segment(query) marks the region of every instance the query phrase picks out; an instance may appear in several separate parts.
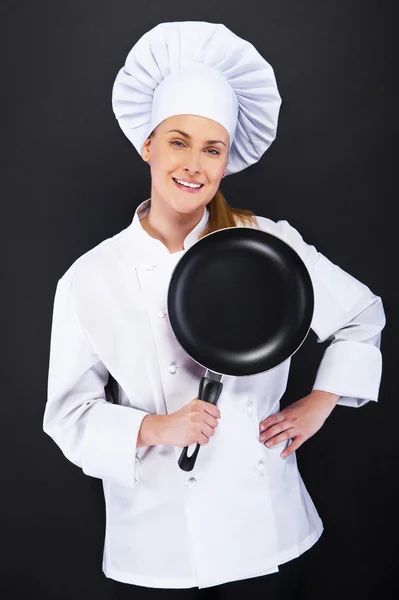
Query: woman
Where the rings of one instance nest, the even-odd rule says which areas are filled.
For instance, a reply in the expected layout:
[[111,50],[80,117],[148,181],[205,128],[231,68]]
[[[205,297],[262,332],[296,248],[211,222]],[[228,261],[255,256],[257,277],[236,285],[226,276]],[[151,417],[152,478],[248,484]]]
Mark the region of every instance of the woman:
[[[151,198],[139,204],[130,226],[80,257],[58,281],[54,305],[50,355],[48,396],[43,426],[67,457],[87,474],[103,480],[107,516],[103,566],[104,574],[118,582],[118,597],[144,597],[155,590],[171,599],[185,595],[228,599],[237,593],[267,594],[273,599],[298,598],[302,556],[319,538],[324,528],[297,469],[295,450],[319,429],[337,403],[356,407],[378,398],[381,370],[380,336],[385,320],[381,299],[303,240],[299,233],[285,221],[275,222],[247,211],[229,207],[218,188],[223,177],[255,163],[274,140],[280,101],[272,68],[251,45],[219,24],[184,22],[161,24],[143,36],[132,49],[113,86],[113,108],[122,129],[151,169]],[[249,377],[226,377],[217,407],[195,398],[203,369],[186,355],[174,338],[166,315],[166,296],[171,273],[186,250],[207,233],[238,224],[262,229],[284,239],[298,252],[308,268],[315,292],[315,308],[312,327],[320,341],[332,340],[321,361],[311,393],[279,412],[279,402],[286,388],[290,360],[269,372]],[[192,472],[186,473],[176,465],[182,448],[197,442],[203,446]]]

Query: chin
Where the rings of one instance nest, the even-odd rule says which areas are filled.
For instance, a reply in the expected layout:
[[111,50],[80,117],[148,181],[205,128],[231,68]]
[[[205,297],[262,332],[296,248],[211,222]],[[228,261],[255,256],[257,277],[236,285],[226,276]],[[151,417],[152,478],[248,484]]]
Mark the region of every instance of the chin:
[[201,203],[202,204],[185,202],[184,203],[177,201],[170,203],[171,208],[177,212],[181,213],[182,214],[191,214],[200,210],[201,208],[203,211],[204,205]]
[[202,199],[200,200],[187,194],[187,198],[175,197],[167,202],[172,209],[180,213],[185,214],[189,214],[200,210],[201,209],[203,210],[206,205],[212,198],[206,200]]

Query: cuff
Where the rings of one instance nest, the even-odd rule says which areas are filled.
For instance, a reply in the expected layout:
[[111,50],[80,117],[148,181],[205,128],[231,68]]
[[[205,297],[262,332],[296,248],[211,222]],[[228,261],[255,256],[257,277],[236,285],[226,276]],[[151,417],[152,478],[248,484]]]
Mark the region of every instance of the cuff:
[[101,402],[92,407],[84,436],[82,456],[82,470],[87,475],[112,481],[130,487],[134,487],[135,475],[135,457],[138,433],[143,419],[148,413],[138,409],[106,402]]
[[362,406],[371,400],[377,402],[382,371],[382,357],[379,348],[370,344],[351,341],[333,342],[326,350],[320,364],[312,390],[322,390],[342,396],[337,404],[354,407]]

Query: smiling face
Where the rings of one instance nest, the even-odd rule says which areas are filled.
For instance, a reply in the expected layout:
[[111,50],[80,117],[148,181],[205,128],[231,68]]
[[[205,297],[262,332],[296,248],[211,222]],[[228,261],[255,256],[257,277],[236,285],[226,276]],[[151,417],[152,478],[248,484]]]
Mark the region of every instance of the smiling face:
[[[173,209],[181,213],[202,213],[204,206],[210,202],[217,191],[226,169],[229,145],[229,135],[226,129],[216,121],[195,115],[176,115],[168,118],[158,125],[152,137],[146,140],[142,152],[143,159],[151,163],[152,192],[150,197],[154,200],[166,203]],[[187,182],[191,187],[183,185]]]

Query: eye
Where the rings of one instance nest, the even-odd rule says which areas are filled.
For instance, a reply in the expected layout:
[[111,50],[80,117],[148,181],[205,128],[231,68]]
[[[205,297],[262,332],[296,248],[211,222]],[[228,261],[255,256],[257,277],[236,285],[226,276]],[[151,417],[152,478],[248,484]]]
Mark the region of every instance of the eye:
[[[171,145],[175,145],[175,147],[181,148],[186,146],[179,140],[174,140],[170,142]],[[209,148],[211,149],[207,149],[206,152],[212,154],[210,155],[214,156],[220,155],[220,152],[217,150],[213,148]]]

